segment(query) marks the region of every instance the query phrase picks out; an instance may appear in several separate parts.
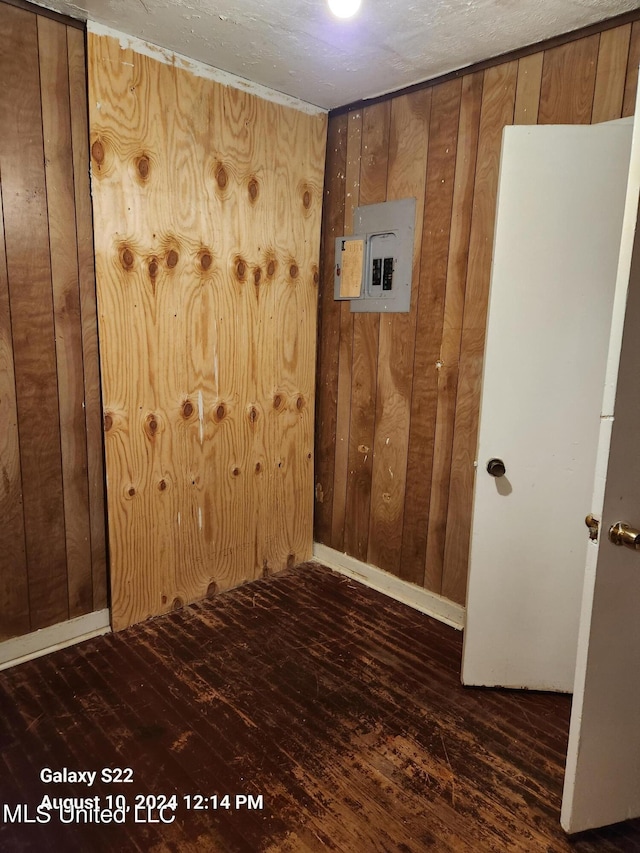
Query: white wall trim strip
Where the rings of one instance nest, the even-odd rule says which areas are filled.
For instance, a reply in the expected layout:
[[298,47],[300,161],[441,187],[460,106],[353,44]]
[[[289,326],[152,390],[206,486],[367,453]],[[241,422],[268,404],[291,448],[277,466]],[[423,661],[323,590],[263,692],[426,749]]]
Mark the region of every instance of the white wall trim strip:
[[235,88],[269,101],[312,115],[326,114],[328,110],[233,74],[143,40],[95,22],[87,20],[87,31],[98,36],[108,36],[119,40],[121,50],[129,49],[168,65],[174,66],[198,76]]
[[0,671],[65,647],[102,635],[111,631],[109,613],[109,609],[103,609],[18,637],[10,639],[0,643]]
[[385,571],[356,559],[348,555],[318,543],[313,544],[313,556],[316,561],[338,572],[459,630],[464,629],[465,611],[464,607],[441,596],[398,578]]

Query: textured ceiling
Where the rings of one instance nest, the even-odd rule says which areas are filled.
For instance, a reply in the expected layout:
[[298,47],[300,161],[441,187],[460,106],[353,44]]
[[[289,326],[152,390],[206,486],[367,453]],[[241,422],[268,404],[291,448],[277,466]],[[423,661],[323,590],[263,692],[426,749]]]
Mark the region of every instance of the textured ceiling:
[[385,93],[640,7],[640,0],[420,0],[363,0],[359,14],[349,22],[334,20],[324,0],[129,0],[46,0],[42,5],[71,16],[96,22],[323,108],[330,108]]

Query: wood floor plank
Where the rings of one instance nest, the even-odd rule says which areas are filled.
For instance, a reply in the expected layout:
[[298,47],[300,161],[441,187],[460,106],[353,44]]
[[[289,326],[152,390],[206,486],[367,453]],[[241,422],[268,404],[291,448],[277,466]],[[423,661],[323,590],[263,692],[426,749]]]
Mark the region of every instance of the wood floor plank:
[[570,853],[627,853],[640,847],[640,820],[566,839],[559,826],[559,813],[570,704],[569,696],[463,688],[459,679],[461,633],[313,563],[244,586],[201,603],[0,673],[0,801],[35,803],[44,796],[83,796],[87,789],[77,784],[44,785],[38,778],[40,767],[92,769],[131,765],[135,775],[133,785],[96,785],[89,794],[123,793],[132,804],[136,795],[164,792],[182,798],[193,793],[264,793],[263,810],[187,810],[181,806],[174,822],[164,825],[127,819],[122,826],[0,823],[2,851],[76,850],[241,853],[421,853],[427,849],[445,853]]

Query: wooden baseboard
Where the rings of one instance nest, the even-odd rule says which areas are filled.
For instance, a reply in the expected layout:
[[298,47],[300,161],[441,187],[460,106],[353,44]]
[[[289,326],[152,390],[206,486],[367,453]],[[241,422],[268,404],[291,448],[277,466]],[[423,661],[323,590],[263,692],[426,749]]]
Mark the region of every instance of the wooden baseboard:
[[0,670],[8,668],[54,651],[103,634],[110,632],[110,624],[109,609],[97,611],[18,637],[10,639],[0,643]]
[[313,550],[314,560],[332,569],[428,615],[459,630],[463,630],[465,617],[465,608],[458,604],[437,594],[400,579],[378,568],[358,560],[350,556],[318,543],[314,543]]

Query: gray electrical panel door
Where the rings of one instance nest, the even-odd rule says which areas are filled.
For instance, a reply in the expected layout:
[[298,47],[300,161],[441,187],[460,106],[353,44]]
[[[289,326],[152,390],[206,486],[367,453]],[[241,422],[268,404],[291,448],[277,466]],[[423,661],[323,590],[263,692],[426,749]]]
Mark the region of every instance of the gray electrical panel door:
[[[416,201],[413,197],[400,200],[358,207],[354,212],[352,236],[336,238],[335,255],[334,295],[336,299],[349,299],[351,312],[408,312],[410,308],[414,242],[414,229]],[[349,276],[350,286],[345,288],[345,276]],[[352,285],[360,280],[360,287]]]

